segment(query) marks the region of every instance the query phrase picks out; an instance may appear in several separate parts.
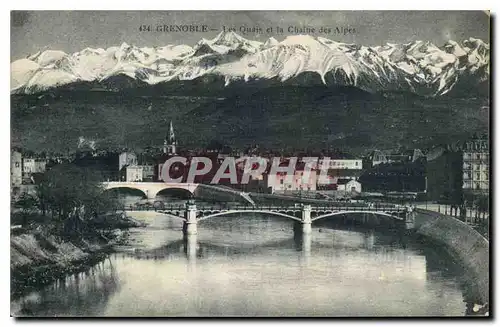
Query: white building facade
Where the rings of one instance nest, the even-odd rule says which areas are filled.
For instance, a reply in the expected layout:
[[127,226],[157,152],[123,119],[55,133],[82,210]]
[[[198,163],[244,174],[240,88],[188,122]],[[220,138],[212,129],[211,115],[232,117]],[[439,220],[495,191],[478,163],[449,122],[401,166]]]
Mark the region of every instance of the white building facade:
[[322,158],[318,160],[318,169],[321,169],[324,165],[329,169],[344,169],[361,170],[362,168],[362,164],[363,160],[361,159],[336,159],[326,158]]
[[348,193],[361,193],[362,191],[361,183],[355,180],[338,180],[337,185],[337,191],[342,191]]
[[22,172],[23,170],[22,155],[20,152],[16,151],[12,151],[11,154],[11,187],[19,187],[22,183]]
[[330,186],[337,184],[337,181],[342,179],[357,180],[362,173],[363,169],[363,159],[339,159],[323,158],[318,160],[318,169],[327,169],[327,174],[318,178],[318,188],[323,189]]
[[126,170],[126,181],[129,182],[139,182],[143,181],[143,167],[134,165],[130,165],[125,168]]
[[142,169],[142,180],[145,181],[153,181],[154,177],[154,165],[138,165],[136,166]]
[[46,171],[46,166],[48,161],[46,159],[36,158],[23,158],[22,163],[23,174],[23,178],[27,179],[31,178],[31,175],[35,173],[42,173]]
[[309,176],[303,174],[306,173],[301,170],[297,170],[291,177],[283,173],[269,174],[265,174],[264,178],[263,180],[266,188],[270,189],[272,193],[276,192],[297,191],[316,191],[317,180],[318,176],[317,171],[313,170],[309,172]]
[[138,163],[137,157],[134,153],[130,152],[124,152],[119,155],[119,169],[117,170],[121,171],[123,167],[128,166],[136,166]]
[[489,191],[489,147],[487,139],[470,141],[465,144],[463,152],[463,190],[470,190],[478,192],[485,192]]

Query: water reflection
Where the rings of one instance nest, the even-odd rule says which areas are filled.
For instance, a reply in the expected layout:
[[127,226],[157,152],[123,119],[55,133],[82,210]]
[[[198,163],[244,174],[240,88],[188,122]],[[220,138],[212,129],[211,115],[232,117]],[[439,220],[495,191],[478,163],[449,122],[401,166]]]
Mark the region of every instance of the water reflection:
[[149,227],[131,230],[134,242],[84,274],[75,275],[32,294],[15,303],[12,310],[16,315],[79,316],[247,316],[353,316],[464,315],[466,311],[460,280],[456,277],[462,273],[443,256],[401,232],[393,231],[383,233],[376,230],[347,224],[334,230],[328,221],[314,227],[311,234],[296,233],[298,228],[289,220],[263,216],[234,216],[200,222],[197,235],[182,236],[182,221],[156,213],[139,212],[136,217],[150,223]]
[[83,272],[68,276],[64,279],[60,279],[51,285],[38,292],[33,293],[17,301],[12,302],[12,311],[21,316],[41,315],[48,316],[92,316],[102,314],[105,307],[112,295],[119,291],[120,283],[113,264],[113,260],[107,259]]
[[190,265],[193,266],[196,264],[197,251],[198,249],[197,236],[196,234],[192,234],[190,235],[185,235],[184,238],[184,249],[188,262],[192,264]]

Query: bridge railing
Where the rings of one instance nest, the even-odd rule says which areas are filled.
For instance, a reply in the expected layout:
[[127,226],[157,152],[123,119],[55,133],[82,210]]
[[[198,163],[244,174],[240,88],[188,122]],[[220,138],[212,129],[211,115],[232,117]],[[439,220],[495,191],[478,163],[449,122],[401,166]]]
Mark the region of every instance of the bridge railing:
[[[341,206],[333,205],[328,206],[311,206],[311,211],[353,211],[386,212],[405,212],[407,207],[392,205],[377,205],[359,206],[345,205]],[[197,211],[302,211],[302,206],[271,206],[273,205],[265,206],[215,206],[217,205],[209,206],[197,206]],[[133,205],[124,206],[122,210],[141,211],[157,211],[164,212],[186,210],[186,205],[169,205],[141,204]]]

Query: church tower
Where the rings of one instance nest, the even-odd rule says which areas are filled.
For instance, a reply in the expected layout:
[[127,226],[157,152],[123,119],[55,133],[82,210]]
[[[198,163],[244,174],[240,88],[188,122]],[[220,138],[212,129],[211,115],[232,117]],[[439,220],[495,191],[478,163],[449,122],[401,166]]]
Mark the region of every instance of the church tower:
[[174,155],[178,152],[176,152],[177,142],[175,137],[175,133],[174,133],[172,121],[170,121],[169,134],[165,137],[163,149],[164,154]]

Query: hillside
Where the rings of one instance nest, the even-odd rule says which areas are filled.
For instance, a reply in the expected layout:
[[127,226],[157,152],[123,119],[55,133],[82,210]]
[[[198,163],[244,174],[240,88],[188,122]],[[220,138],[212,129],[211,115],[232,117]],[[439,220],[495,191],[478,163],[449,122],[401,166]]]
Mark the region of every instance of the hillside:
[[475,132],[483,133],[488,129],[489,113],[487,100],[479,98],[461,99],[448,97],[428,98],[397,92],[374,94],[350,87],[328,88],[324,86],[305,87],[294,85],[251,90],[226,97],[160,96],[142,96],[125,92],[75,92],[45,93],[41,95],[12,95],[12,143],[37,152],[44,150],[62,152],[76,149],[80,137],[96,141],[97,146],[104,149],[125,147],[139,149],[149,146],[161,146],[171,119],[174,123],[177,137],[181,146],[196,147],[204,146],[215,138],[233,147],[245,147],[255,143],[278,149],[324,149],[330,147],[340,148],[350,152],[360,153],[374,148],[385,149],[403,146],[424,148],[469,137]]

